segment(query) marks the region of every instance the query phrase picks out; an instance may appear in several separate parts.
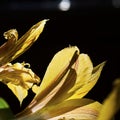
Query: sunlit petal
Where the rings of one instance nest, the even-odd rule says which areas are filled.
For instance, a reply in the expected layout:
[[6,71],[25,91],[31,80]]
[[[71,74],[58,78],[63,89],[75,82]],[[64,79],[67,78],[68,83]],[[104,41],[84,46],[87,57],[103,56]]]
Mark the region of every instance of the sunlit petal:
[[[87,84],[87,83],[89,80],[90,79],[93,67],[90,59],[88,56],[89,55],[84,54],[80,54],[78,58],[75,62],[71,69],[70,69],[69,73],[66,78],[66,81],[59,91],[55,96],[50,102],[49,104],[53,104],[64,100],[69,98],[74,95],[76,91],[77,92],[78,89],[81,89],[79,88],[84,86],[83,85]],[[79,98],[81,98],[80,96]]]
[[112,120],[118,111],[119,109],[120,111],[120,79],[116,79],[118,80],[115,80],[115,85],[112,91],[105,100],[104,99],[103,105],[97,120]]
[[86,99],[75,99],[77,100],[72,100],[64,101],[58,104],[50,106],[47,107],[47,106],[40,110],[39,110],[33,114],[32,113],[24,117],[22,117],[19,119],[17,120],[40,120],[38,119],[43,120],[60,120],[58,119],[62,120],[62,119],[64,120],[63,118],[65,118],[68,120],[74,118],[75,120],[78,119],[85,119],[87,120],[89,118],[91,120],[95,120],[97,117],[101,108],[101,104],[98,102],[92,101],[94,100]]
[[[46,120],[96,120],[98,116],[102,106],[99,102],[92,102],[88,104],[85,103],[84,105],[84,100],[82,101],[83,100],[79,101],[82,102],[83,106],[80,106],[70,111],[65,113],[52,118]],[[64,109],[67,109],[63,107],[64,108],[60,108],[63,110]],[[76,104],[75,101],[74,104]],[[77,103],[78,105],[80,104],[78,103]],[[68,104],[67,106],[69,106]]]
[[79,52],[79,49],[76,47],[70,47],[66,48],[60,51],[56,54],[55,55],[49,65],[43,79],[41,84],[39,88],[39,91],[33,91],[37,93],[36,97],[39,93],[40,95],[44,90],[44,93],[47,89],[52,89],[53,87],[51,88],[51,86],[55,86],[58,82],[59,84],[58,78],[63,74],[64,70],[68,67],[73,56],[76,51]]
[[19,85],[16,85],[9,83],[7,85],[10,89],[15,95],[18,99],[20,101],[20,105],[21,105],[23,100],[24,100],[24,97],[25,99],[28,94],[28,91],[24,88]]
[[[71,67],[73,63],[74,65],[75,60],[78,55],[77,55],[79,51],[77,47],[69,47],[67,48],[66,48],[58,52],[53,58],[48,67],[44,77],[41,84],[39,88],[40,89],[36,91],[38,92],[35,99],[35,100],[39,99],[39,101],[49,93],[50,93],[53,88],[59,84],[59,83],[63,78],[69,69],[70,65]],[[34,86],[33,89],[34,91]]]
[[16,115],[16,117],[20,120],[35,120],[39,119],[44,120],[52,119],[54,120],[59,119],[57,120],[72,119],[78,119],[80,115],[80,117],[87,120],[89,118],[92,120],[96,119],[98,115],[99,111],[101,107],[101,104],[92,100],[87,99],[83,99],[83,98],[94,86],[99,78],[104,65],[105,65],[105,62],[102,63],[94,67],[88,55],[86,54],[79,54],[79,49],[75,46],[71,47],[69,47],[62,50],[57,53],[53,58],[48,67],[44,77],[40,86],[38,86],[34,85],[32,89],[36,94],[36,95],[33,100],[23,111]]
[[47,20],[45,20],[47,19],[43,20],[34,25],[19,39],[18,38],[18,34],[16,29],[12,29],[7,31],[7,32],[4,33],[5,39],[8,39],[8,41],[1,46],[0,47],[0,66],[6,64],[8,62],[10,62],[19,56],[24,52],[31,47],[31,46],[37,39],[42,32],[45,24]]
[[16,96],[19,100],[21,104],[22,102],[22,100],[27,96],[28,90],[29,89],[31,88],[34,83],[36,83],[36,84],[40,82],[40,78],[35,74],[34,73],[30,68],[26,68],[25,65],[25,63],[16,63],[12,65],[13,64],[9,63],[1,67],[0,76],[0,81],[7,85],[12,91]]
[[78,87],[77,85],[78,89],[76,89],[75,88],[74,93],[69,99],[81,98],[87,94],[94,86],[97,82],[97,81],[99,78],[102,70],[105,64],[105,62],[102,63],[96,66],[93,70],[91,74],[91,76],[86,83],[85,83],[82,87],[80,83],[80,87],[78,83]]
[[79,99],[86,95],[92,88],[96,83],[100,75],[102,69],[105,63],[106,62],[104,62],[100,64],[96,67],[93,68],[92,64],[88,55],[84,54],[80,54],[77,60],[74,64],[72,69],[70,69],[70,70],[65,79],[66,79],[66,80],[60,89],[52,99],[49,103],[49,104],[53,104],[58,103],[64,100],[69,99]]

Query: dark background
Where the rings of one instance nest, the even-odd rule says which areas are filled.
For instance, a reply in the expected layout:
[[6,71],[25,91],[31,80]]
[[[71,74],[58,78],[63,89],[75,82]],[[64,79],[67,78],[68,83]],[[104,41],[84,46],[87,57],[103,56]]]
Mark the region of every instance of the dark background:
[[[77,45],[80,49],[81,53],[86,53],[90,56],[94,66],[106,60],[108,60],[103,70],[99,80],[95,87],[90,91],[86,97],[102,102],[107,96],[112,89],[112,84],[115,79],[120,77],[120,70],[119,72],[120,64],[120,46],[119,42],[120,38],[120,7],[119,9],[120,3],[116,0],[112,1],[108,0],[71,0],[71,6],[70,10],[66,11],[62,11],[57,7],[60,1],[61,0],[36,0],[32,1],[22,0],[17,1],[13,0],[9,1],[1,1],[0,8],[0,42],[1,44],[5,42],[2,34],[6,31],[12,28],[16,28],[18,31],[20,37],[34,24],[43,19],[51,19],[47,23],[43,32],[36,43],[26,52],[14,61],[12,62],[20,62],[24,61],[30,63],[33,71],[42,78],[46,70],[47,66],[55,53],[67,46],[72,45]],[[21,110],[18,105],[18,101],[14,98],[10,91],[9,93],[6,87],[1,83],[0,91],[0,95],[9,103],[14,113],[16,113]],[[31,96],[31,92],[30,95],[24,102],[23,109],[27,102],[25,101],[30,101],[32,97]],[[4,88],[4,93],[1,92]]]

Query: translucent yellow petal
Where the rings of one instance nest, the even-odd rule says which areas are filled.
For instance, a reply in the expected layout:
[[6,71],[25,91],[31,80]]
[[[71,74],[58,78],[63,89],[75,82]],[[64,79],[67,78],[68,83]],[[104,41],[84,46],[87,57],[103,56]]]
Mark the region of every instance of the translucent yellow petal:
[[75,90],[76,88],[77,90],[77,86],[81,86],[87,83],[89,80],[90,79],[93,68],[93,65],[90,58],[87,54],[80,54],[75,66],[74,67],[75,71],[76,69],[77,76],[76,85],[70,90],[71,92]]
[[[84,102],[83,100],[83,104],[85,105],[78,107],[70,111],[65,113],[52,118],[52,117],[49,119],[49,118],[46,120],[92,120],[96,120],[98,116],[102,106],[99,102],[94,102],[88,103],[90,104],[84,104]],[[62,111],[64,108],[63,106],[63,108]]]
[[104,100],[103,105],[97,120],[112,120],[117,112],[118,112],[119,109],[120,111],[120,79],[119,79],[115,81],[115,85],[112,91],[106,99]]
[[[73,94],[76,94],[77,91],[83,87],[84,87],[84,85],[88,84],[90,80],[92,74],[93,66],[91,61],[88,55],[86,54],[80,54],[78,60],[78,62],[76,66],[78,67],[74,68],[76,70],[77,76],[75,85],[68,91],[69,95],[70,93],[72,97]],[[81,98],[85,95],[81,95],[81,96],[78,97]]]
[[64,82],[60,89],[59,89],[53,97],[49,102],[47,105],[47,106],[51,105],[55,105],[56,104],[64,101],[72,95],[73,94],[69,94],[68,91],[75,85],[76,79],[77,78],[76,71],[75,70],[71,68],[67,73],[64,78]]
[[19,40],[17,40],[18,38],[18,34],[16,30],[14,29],[8,31],[4,33],[5,38],[9,40],[1,46],[0,49],[0,66],[6,64],[6,63],[11,61],[18,57],[19,56],[28,49],[30,48],[30,47],[37,39],[42,32],[45,24],[47,20],[45,20],[47,19],[43,20],[32,26]]
[[[82,87],[80,83],[80,87],[79,84],[77,85],[78,89],[74,89],[74,94],[68,99],[72,99],[81,98],[87,94],[94,86],[97,82],[97,81],[99,78],[104,65],[105,65],[105,62],[102,63],[96,66],[93,70],[91,74],[91,75],[90,79],[88,76],[88,81],[86,81],[86,82]],[[80,79],[84,79],[84,75],[83,78]]]
[[101,104],[92,100],[88,99],[75,99],[77,100],[72,100],[64,101],[58,104],[49,106],[46,106],[40,110],[39,110],[34,113],[32,113],[23,117],[24,116],[20,116],[22,117],[17,120],[35,120],[39,119],[44,120],[60,120],[58,119],[63,120],[61,119],[65,120],[63,118],[65,118],[68,120],[73,118],[78,120],[80,119],[81,120],[85,119],[86,120],[89,118],[91,120],[96,120],[96,118],[98,115],[101,108]]
[[[104,65],[104,63],[102,63],[95,68],[94,66],[94,70],[92,64],[92,63],[88,55],[84,54],[80,54],[78,58],[72,67],[72,69],[70,69],[68,74],[67,75],[65,79],[66,79],[64,83],[60,89],[52,99],[53,100],[49,101],[49,104],[53,104],[53,105],[60,102],[65,100],[68,99],[77,99],[75,98],[79,99],[86,95],[92,88],[94,86],[98,79],[100,75],[100,73]],[[96,71],[95,73],[92,71]]]
[[18,85],[13,85],[15,84],[8,83],[7,85],[10,89],[15,95],[18,99],[20,102],[20,106],[22,103],[22,102],[24,99],[28,94],[28,90],[27,90],[24,88]]
[[27,89],[31,87],[28,83],[33,83],[31,84],[35,83],[39,83],[40,82],[40,78],[29,68],[25,68],[23,64],[22,66],[22,63],[16,63],[12,65],[10,62],[9,64],[5,64],[7,65],[1,67],[0,77],[0,81],[6,84],[10,82],[13,84],[18,85]]
[[72,58],[77,50],[78,53],[79,51],[79,49],[75,46],[73,47],[69,47],[64,49],[60,51],[56,54],[55,55],[49,65],[46,72],[41,84],[39,88],[39,90],[35,91],[34,87],[33,86],[33,91],[37,94],[36,97],[39,93],[39,95],[46,92],[46,94],[50,92],[60,81],[60,78],[64,76],[61,76],[67,71],[65,71],[68,67],[70,63]]
[[23,64],[24,63],[16,63],[12,65],[13,64],[9,63],[1,67],[0,74],[0,81],[7,85],[8,85],[8,86],[16,96],[19,100],[21,104],[22,102],[22,100],[27,96],[27,92],[29,88],[30,89],[34,83],[39,83],[40,81],[39,77],[35,74],[34,73],[30,68],[26,68]]

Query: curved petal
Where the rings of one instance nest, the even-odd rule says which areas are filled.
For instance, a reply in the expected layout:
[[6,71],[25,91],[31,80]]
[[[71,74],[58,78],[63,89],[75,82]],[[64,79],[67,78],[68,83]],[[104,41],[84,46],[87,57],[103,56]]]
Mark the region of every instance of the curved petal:
[[[101,109],[101,105],[102,106],[100,103],[96,102],[91,102],[91,103],[84,105],[80,107],[74,109],[70,111],[65,113],[52,118],[52,117],[49,119],[49,118],[46,120],[92,120],[96,120],[98,116]],[[63,108],[64,110],[64,107]]]
[[92,101],[94,100],[86,99],[75,99],[77,100],[72,100],[64,101],[58,104],[50,106],[46,106],[40,110],[36,111],[35,113],[31,113],[31,114],[24,116],[26,117],[20,116],[22,117],[17,120],[35,120],[39,119],[44,120],[57,120],[61,119],[59,120],[76,119],[74,120],[79,119],[83,120],[84,119],[88,120],[88,117],[91,120],[96,120],[97,117],[101,108],[101,104],[98,102]]
[[33,83],[31,84],[35,83],[39,83],[40,82],[40,78],[30,69],[25,67],[24,66],[25,63],[16,63],[12,65],[13,64],[10,63],[6,64],[7,65],[1,67],[0,70],[1,68],[0,75],[0,81],[6,84],[10,82],[11,83],[13,84],[22,86],[22,87],[27,89],[31,87],[32,86],[28,86],[30,85],[26,83]]
[[91,74],[91,77],[87,79],[89,80],[85,82],[87,83],[84,83],[84,85],[82,87],[80,83],[80,87],[78,82],[78,86],[77,84],[78,88],[77,90],[75,89],[71,92],[75,92],[74,93],[69,99],[72,99],[81,98],[87,94],[94,86],[97,82],[97,81],[99,78],[102,70],[105,64],[105,62],[102,62],[102,63],[98,65],[95,67],[94,68]]
[[28,92],[27,93],[28,89],[30,89],[34,83],[39,83],[40,81],[39,77],[36,75],[34,73],[31,69],[23,67],[27,64],[23,63],[16,63],[12,65],[13,64],[9,63],[4,66],[0,67],[0,81],[7,85],[12,91],[16,96],[19,100],[21,104],[22,102],[22,100],[26,97]]
[[[75,92],[88,82],[91,76],[92,71],[93,67],[90,59],[88,55],[84,54],[80,54],[78,58],[72,67],[72,68],[69,72],[68,76],[66,77],[66,81],[59,91],[52,100],[49,104],[54,104],[61,101],[69,98],[74,94],[75,94]],[[80,96],[79,98],[81,98]]]
[[[36,92],[35,89],[37,89],[33,87],[33,90],[36,94],[36,98],[35,98],[37,101],[37,97],[40,101],[40,98],[46,97],[44,96],[46,95],[58,84],[65,75],[69,69],[72,65],[72,63],[73,65],[77,56],[78,58],[78,54],[79,50],[76,46],[72,47],[69,47],[64,49],[60,51],[56,54],[55,55],[49,65],[46,72],[44,77],[40,86],[37,90]],[[77,50],[77,54],[76,52]]]
[[11,83],[8,83],[7,85],[9,88],[14,94],[18,99],[20,103],[21,106],[23,99],[24,101],[24,97],[25,99],[28,94],[28,91],[24,88],[18,85],[15,85]]
[[114,81],[115,85],[113,89],[106,99],[103,101],[103,105],[101,109],[100,113],[97,120],[104,120],[102,119],[107,120],[112,120],[116,114],[120,109],[120,78]]
[[34,43],[42,32],[45,24],[47,20],[45,20],[47,19],[43,20],[32,26],[19,40],[17,40],[18,38],[18,34],[16,30],[14,29],[8,31],[4,33],[5,38],[9,40],[1,46],[0,49],[0,66],[6,64],[8,62],[10,62],[19,56],[28,49],[29,49],[32,44]]
[[[70,69],[68,74],[67,75],[65,79],[66,79],[64,83],[57,93],[56,94],[51,100],[48,104],[50,105],[53,104],[53,105],[60,102],[65,100],[68,99],[77,99],[75,98],[79,99],[86,95],[92,88],[94,86],[98,79],[100,75],[100,73],[104,65],[104,62],[97,66],[98,67],[93,68],[92,63],[88,55],[84,54],[80,54],[78,58],[72,67],[72,69]],[[94,70],[95,72],[95,73],[93,72]]]

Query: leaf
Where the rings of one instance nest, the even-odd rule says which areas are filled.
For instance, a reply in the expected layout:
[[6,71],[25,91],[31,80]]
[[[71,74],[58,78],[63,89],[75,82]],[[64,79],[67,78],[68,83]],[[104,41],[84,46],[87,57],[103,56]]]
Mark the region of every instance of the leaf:
[[0,98],[0,120],[13,120],[14,116],[13,118],[13,114],[9,107],[9,106],[6,101],[2,98]]
[[0,98],[0,109],[9,108],[9,106],[3,98]]
[[118,112],[119,109],[120,111],[120,79],[116,79],[118,80],[115,80],[114,85],[115,85],[113,89],[106,99],[103,101],[103,105],[97,120],[112,120],[117,112]]
[[18,38],[18,34],[16,29],[12,29],[4,33],[5,38],[9,40],[1,46],[0,49],[0,66],[1,66],[9,62],[10,62],[15,59],[31,47],[32,44],[37,40],[39,36],[42,32],[45,24],[47,20],[45,20],[47,19],[43,20],[34,25],[19,39]]

